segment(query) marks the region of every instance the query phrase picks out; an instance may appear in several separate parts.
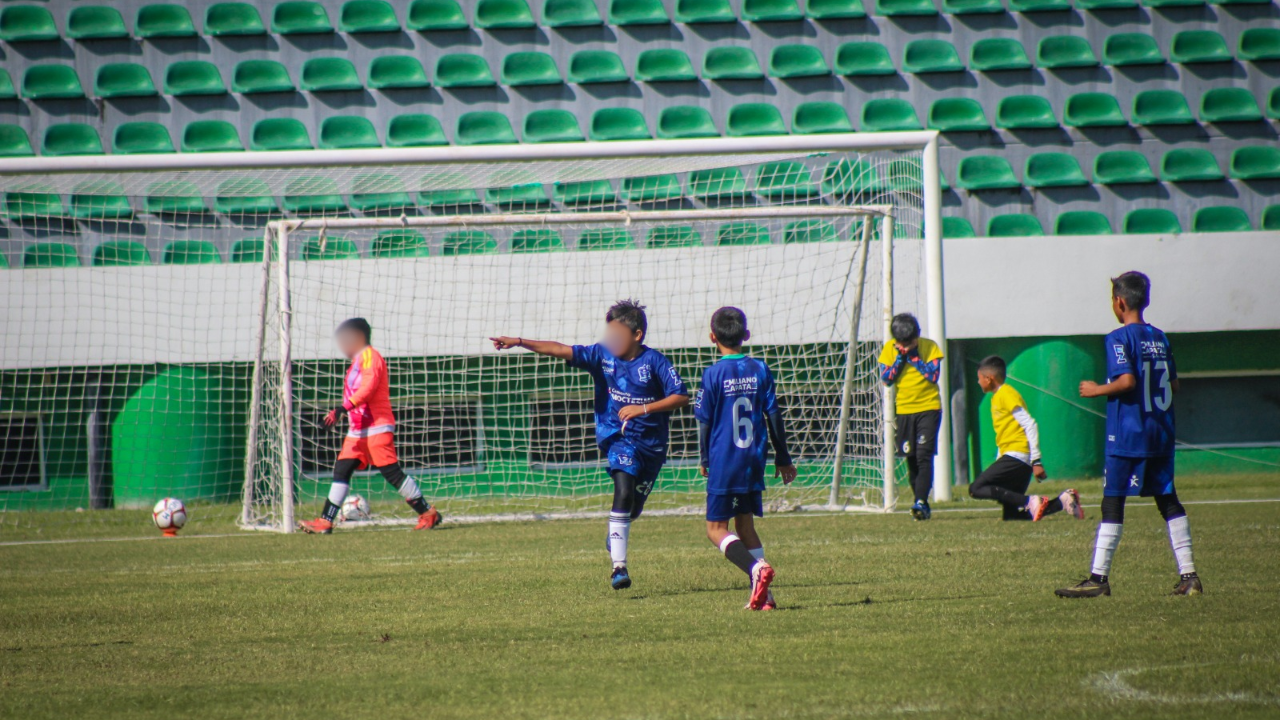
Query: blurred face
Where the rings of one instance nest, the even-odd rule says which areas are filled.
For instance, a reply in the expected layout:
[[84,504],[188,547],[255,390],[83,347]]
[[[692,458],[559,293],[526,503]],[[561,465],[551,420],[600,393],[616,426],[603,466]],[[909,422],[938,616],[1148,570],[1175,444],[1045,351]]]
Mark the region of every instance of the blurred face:
[[366,344],[363,334],[355,330],[346,329],[338,331],[335,335],[336,342],[341,352],[348,358],[354,357]]
[[978,382],[984,393],[989,393],[994,391],[998,385],[996,378],[992,375],[983,371],[978,371],[977,376]]
[[899,343],[902,347],[909,350],[917,347],[919,343],[919,339],[918,337],[904,343]]
[[640,343],[643,334],[639,330],[634,331],[621,322],[615,320],[607,324],[603,341],[606,348],[614,355],[620,357],[630,355]]

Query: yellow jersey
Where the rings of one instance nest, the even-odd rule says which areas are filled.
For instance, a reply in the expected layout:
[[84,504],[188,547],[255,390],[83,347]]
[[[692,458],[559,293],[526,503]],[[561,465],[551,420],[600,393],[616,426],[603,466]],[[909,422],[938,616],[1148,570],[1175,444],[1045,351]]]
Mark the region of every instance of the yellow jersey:
[[[895,405],[897,414],[909,414],[942,409],[941,400],[937,384],[929,380],[916,367],[905,363],[894,382],[897,388]],[[935,342],[921,337],[918,342],[918,353],[921,360],[928,363],[942,360],[944,356],[939,346]],[[899,356],[895,343],[889,343],[884,348],[879,358],[879,363],[886,368],[893,366]]]
[[1037,425],[1027,410],[1025,401],[1019,392],[1007,383],[1003,383],[992,395],[990,406],[999,456],[1010,455],[1030,464],[1040,459]]

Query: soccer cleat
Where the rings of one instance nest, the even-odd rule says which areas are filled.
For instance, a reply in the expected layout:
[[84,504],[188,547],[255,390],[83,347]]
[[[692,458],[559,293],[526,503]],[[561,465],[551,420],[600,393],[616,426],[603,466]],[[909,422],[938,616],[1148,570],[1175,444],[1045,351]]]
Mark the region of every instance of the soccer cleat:
[[443,517],[433,506],[419,516],[418,521],[414,529],[417,530],[430,530],[440,525],[443,521]]
[[1107,579],[1097,580],[1090,577],[1073,586],[1056,590],[1055,595],[1064,598],[1088,598],[1104,596],[1110,596],[1111,592],[1109,583]]
[[764,611],[777,610],[777,605],[771,590],[769,590],[765,602],[761,608]]
[[1179,582],[1171,594],[1175,596],[1194,596],[1203,594],[1203,588],[1201,582],[1196,573],[1192,572],[1180,576]]
[[769,599],[769,587],[773,580],[775,573],[773,569],[767,562],[760,560],[753,566],[752,571],[751,583],[752,587],[747,609],[756,610],[762,610]]
[[1077,519],[1082,521],[1085,517],[1085,513],[1080,501],[1078,492],[1074,489],[1068,489],[1062,493],[1059,497],[1065,511]]
[[613,569],[611,576],[611,585],[614,590],[620,590],[628,588],[632,585],[626,566],[618,566]]
[[1044,516],[1049,504],[1049,498],[1042,496],[1034,495],[1029,497],[1026,510],[1031,516],[1033,522],[1041,520]]
[[925,521],[930,519],[931,515],[931,509],[929,505],[926,501],[921,500],[915,502],[912,506],[910,511],[913,518],[917,521]]
[[299,529],[308,534],[331,534],[333,529],[333,523],[323,518],[317,518],[311,521],[299,522]]

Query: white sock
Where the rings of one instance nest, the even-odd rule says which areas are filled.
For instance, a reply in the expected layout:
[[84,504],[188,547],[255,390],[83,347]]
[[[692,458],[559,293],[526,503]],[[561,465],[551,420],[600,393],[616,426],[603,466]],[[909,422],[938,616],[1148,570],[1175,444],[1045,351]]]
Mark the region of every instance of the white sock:
[[420,498],[422,494],[413,477],[406,475],[401,485],[398,490],[399,494],[407,501],[411,501]]
[[749,551],[756,560],[765,560],[765,552],[763,547],[759,547],[761,548],[749,549]]
[[1167,523],[1171,544],[1179,569],[1179,573],[1183,575],[1196,572],[1192,554],[1192,543],[1187,516],[1170,519]]
[[625,513],[611,513],[609,517],[608,530],[609,548],[614,567],[625,566],[627,561],[627,553],[631,520],[630,515]]
[[348,494],[349,490],[349,483],[333,482],[328,495],[328,501],[334,505],[340,507]]
[[1091,572],[1096,575],[1109,576],[1113,556],[1121,538],[1123,525],[1118,523],[1103,522],[1099,524],[1095,545],[1095,552]]

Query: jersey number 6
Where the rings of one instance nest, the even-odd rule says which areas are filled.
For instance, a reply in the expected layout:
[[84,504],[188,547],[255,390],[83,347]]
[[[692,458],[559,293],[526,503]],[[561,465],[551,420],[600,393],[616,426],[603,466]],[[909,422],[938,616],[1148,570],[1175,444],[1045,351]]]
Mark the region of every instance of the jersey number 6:
[[754,427],[750,415],[753,409],[751,399],[747,397],[740,397],[734,403],[732,409],[732,419],[735,427],[734,442],[737,447],[745,449],[753,446],[754,436]]

